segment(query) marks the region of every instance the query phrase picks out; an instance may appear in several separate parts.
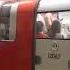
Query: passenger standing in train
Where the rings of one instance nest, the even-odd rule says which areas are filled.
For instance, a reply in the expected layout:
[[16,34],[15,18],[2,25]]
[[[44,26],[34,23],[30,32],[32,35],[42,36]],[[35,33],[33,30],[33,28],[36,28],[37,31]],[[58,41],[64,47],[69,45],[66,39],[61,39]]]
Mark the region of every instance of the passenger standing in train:
[[58,13],[56,12],[52,13],[46,13],[45,18],[46,25],[47,27],[48,33],[47,33],[49,38],[55,38],[60,37],[60,32],[61,26],[60,22],[58,18]]
[[43,18],[42,14],[37,14],[36,25],[36,37],[39,38],[46,38],[47,37],[46,32],[47,32],[45,23],[44,16]]

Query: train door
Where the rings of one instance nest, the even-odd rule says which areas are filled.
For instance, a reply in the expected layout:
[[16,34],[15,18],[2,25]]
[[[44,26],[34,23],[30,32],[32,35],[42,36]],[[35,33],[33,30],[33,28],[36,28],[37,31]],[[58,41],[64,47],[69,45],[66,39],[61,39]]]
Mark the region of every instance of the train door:
[[[12,70],[16,69],[16,48],[15,44],[16,38],[16,14],[18,5],[16,3],[16,7],[15,5],[14,3],[12,7],[12,4],[7,4],[3,1],[0,1],[0,69],[3,70],[10,70],[14,69]],[[11,13],[14,11],[14,14]],[[12,8],[14,8],[15,6],[15,9]]]
[[33,27],[34,21],[33,21],[35,17],[34,16],[35,10],[35,6],[36,2],[34,1],[29,1],[19,2],[13,3],[9,3],[2,1],[0,1],[0,70],[32,70],[32,65],[33,67],[32,62],[32,56],[33,40]]
[[41,0],[39,3],[38,9],[37,10],[37,14],[35,26],[35,39],[36,43],[35,54],[35,70],[70,70],[70,45],[69,47],[70,43],[70,8],[69,10],[70,5],[70,1],[67,0],[66,2],[62,1],[58,2],[60,1],[53,0],[51,3],[50,0]]

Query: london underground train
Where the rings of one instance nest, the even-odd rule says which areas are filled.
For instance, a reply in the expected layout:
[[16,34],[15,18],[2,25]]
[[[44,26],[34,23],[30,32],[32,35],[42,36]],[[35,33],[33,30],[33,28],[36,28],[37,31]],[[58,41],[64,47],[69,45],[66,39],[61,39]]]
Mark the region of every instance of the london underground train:
[[12,2],[9,3],[4,1],[0,1],[0,70],[32,70],[32,50],[33,44],[32,46],[33,38],[33,26],[34,20],[33,22],[34,18],[35,2],[36,1],[32,1],[16,2],[12,3]]
[[29,0],[31,1],[16,2],[4,1],[0,1],[0,69],[3,70],[70,70],[70,36],[70,2],[69,0],[63,1],[65,0],[58,0],[60,1],[55,0],[51,1],[52,0],[39,0],[41,1],[33,0]]

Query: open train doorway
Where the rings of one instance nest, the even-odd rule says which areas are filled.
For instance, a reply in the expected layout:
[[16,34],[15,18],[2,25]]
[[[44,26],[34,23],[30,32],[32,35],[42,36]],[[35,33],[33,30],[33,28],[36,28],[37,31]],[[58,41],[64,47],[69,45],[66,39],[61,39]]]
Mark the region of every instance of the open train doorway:
[[70,46],[69,47],[70,43],[70,9],[67,7],[70,7],[70,1],[67,0],[66,2],[62,1],[61,3],[61,1],[59,2],[55,0],[54,1],[50,3],[50,0],[41,0],[39,3],[37,11],[37,14],[35,26],[35,39],[36,43],[35,56],[35,70],[70,70]]

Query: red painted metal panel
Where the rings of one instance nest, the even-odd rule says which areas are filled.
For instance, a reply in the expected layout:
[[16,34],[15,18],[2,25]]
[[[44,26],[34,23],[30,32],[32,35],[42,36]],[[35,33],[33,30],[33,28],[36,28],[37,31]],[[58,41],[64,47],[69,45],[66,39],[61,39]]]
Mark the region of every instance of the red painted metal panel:
[[31,1],[27,1],[29,2],[25,2],[21,4],[19,4],[17,13],[17,17],[16,22],[17,20],[16,27],[16,41],[11,41],[13,42],[9,41],[0,42],[0,70],[32,70],[32,50],[33,44],[32,46],[33,36],[33,28],[34,20],[33,22],[34,18],[34,14],[35,2]]
[[17,46],[18,50],[17,55],[18,53],[18,61],[19,59],[18,63],[19,61],[18,65],[19,63],[18,67],[20,67],[17,69],[24,70],[32,70],[32,50],[33,44],[32,46],[33,38],[33,31],[34,17],[35,19],[34,14],[34,9],[35,3],[32,1],[27,1],[29,2],[25,2],[23,6],[23,4],[20,5],[18,9],[18,13],[17,18],[18,16],[17,21],[18,19],[17,24],[17,28],[18,28],[17,32],[18,30],[17,34],[18,32],[17,37],[17,44],[18,42]]

